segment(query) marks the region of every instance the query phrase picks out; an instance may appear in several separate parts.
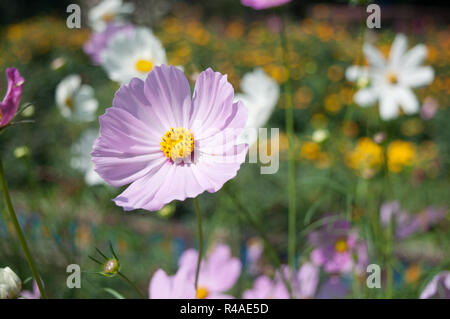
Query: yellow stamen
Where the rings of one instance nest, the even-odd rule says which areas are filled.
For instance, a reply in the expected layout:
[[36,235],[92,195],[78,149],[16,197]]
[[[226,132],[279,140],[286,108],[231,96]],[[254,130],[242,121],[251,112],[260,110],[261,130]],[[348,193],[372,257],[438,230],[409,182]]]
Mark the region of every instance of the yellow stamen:
[[162,136],[161,149],[164,153],[166,157],[170,159],[174,162],[178,162],[183,159],[188,159],[191,155],[194,149],[194,139],[193,135],[190,131],[183,128],[182,126],[178,128],[172,128],[168,131]]
[[65,101],[66,106],[68,106],[68,108],[72,110],[73,108],[73,101],[71,97],[67,97]]
[[348,247],[347,248],[347,244],[345,240],[338,240],[335,245],[335,250],[340,253],[347,251]]
[[202,287],[199,287],[196,292],[196,295],[197,299],[204,299],[208,296],[209,292],[206,288]]
[[143,59],[141,59],[137,61],[135,67],[136,65],[136,69],[141,72],[146,73],[152,70],[153,66],[153,63],[149,60]]
[[102,18],[105,22],[109,22],[113,20],[115,16],[115,15],[111,13],[107,13],[103,15]]
[[396,74],[395,73],[390,71],[386,75],[387,81],[391,84],[396,84],[398,83],[398,79]]

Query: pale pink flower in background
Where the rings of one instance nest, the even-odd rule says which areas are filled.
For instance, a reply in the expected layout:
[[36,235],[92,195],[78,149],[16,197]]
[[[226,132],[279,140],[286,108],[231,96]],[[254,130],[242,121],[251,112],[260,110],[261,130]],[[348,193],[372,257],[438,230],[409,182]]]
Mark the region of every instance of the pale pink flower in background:
[[187,268],[180,267],[175,275],[169,277],[162,269],[158,269],[154,274],[150,282],[149,289],[149,299],[194,299],[196,295],[194,286],[194,282],[191,278],[190,274]]
[[152,211],[158,210],[171,201],[193,198],[206,191],[213,193],[218,191],[228,180],[236,176],[237,172],[244,161],[248,148],[247,144],[236,145],[237,138],[241,134],[247,119],[247,112],[241,101],[233,103],[234,91],[226,76],[208,69],[200,74],[196,82],[192,99],[189,83],[183,72],[175,67],[163,65],[151,71],[145,81],[133,77],[128,85],[122,85],[115,95],[112,104],[100,118],[100,137],[95,141],[91,155],[95,166],[95,171],[109,184],[116,187],[130,184],[127,189],[115,198],[114,202],[128,211],[141,208]]
[[8,84],[7,90],[5,95],[3,101],[0,102],[0,127],[3,127],[9,124],[16,114],[18,109],[19,104],[22,94],[22,89],[25,82],[24,78],[20,74],[16,68],[7,68],[6,72]]
[[28,290],[25,290],[20,293],[20,296],[25,299],[40,299],[41,297],[39,289],[37,285],[36,281],[33,281],[33,287],[32,291]]
[[[351,229],[350,223],[345,220],[338,220],[323,226],[321,230],[312,232],[308,236],[308,240],[313,249],[310,255],[311,261],[318,266],[323,266],[324,270],[329,273],[349,273],[353,271],[360,273],[364,271],[368,261],[366,241],[360,239],[356,231]],[[354,256],[358,257],[355,263]]]
[[426,97],[423,102],[420,114],[422,119],[427,120],[431,120],[435,115],[439,108],[439,105],[437,100],[431,97]]
[[450,299],[450,271],[444,271],[432,277],[433,278],[427,285],[421,294],[419,299]]
[[[234,298],[230,295],[225,293],[232,288],[239,278],[241,271],[241,263],[238,258],[232,257],[230,248],[224,244],[217,244],[206,258],[201,262],[200,271],[198,279],[198,287],[196,293],[196,297],[199,299],[223,299]],[[190,277],[193,283],[194,282],[198,253],[195,249],[187,249],[182,255],[179,260],[179,267],[189,269]]]
[[291,2],[291,0],[240,0],[243,5],[251,7],[256,10],[260,10],[269,8],[283,5],[289,2]]
[[107,48],[109,42],[112,38],[118,34],[123,33],[128,34],[126,35],[131,36],[131,32],[134,28],[134,26],[129,24],[125,24],[109,23],[104,30],[100,32],[96,32],[92,33],[90,38],[88,42],[83,45],[83,49],[86,54],[89,55],[92,61],[96,65],[100,65],[101,61],[101,55],[103,51]]
[[289,299],[289,294],[288,290],[285,285],[280,278],[270,279],[268,276],[262,275],[255,280],[252,288],[244,291],[243,296],[244,299]]

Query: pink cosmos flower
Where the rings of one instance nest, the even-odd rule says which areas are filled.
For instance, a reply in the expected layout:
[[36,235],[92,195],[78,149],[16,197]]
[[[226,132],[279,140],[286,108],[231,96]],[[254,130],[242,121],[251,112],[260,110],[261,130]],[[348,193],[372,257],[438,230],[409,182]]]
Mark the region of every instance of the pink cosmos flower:
[[415,233],[428,231],[428,229],[442,221],[446,216],[448,212],[445,208],[442,208],[430,206],[426,208],[421,212],[417,214],[412,214],[407,211],[401,210],[399,201],[384,202],[380,209],[380,221],[382,226],[388,227],[392,219],[395,223],[395,236],[400,239],[406,238]]
[[23,85],[25,82],[24,78],[21,76],[16,68],[7,68],[6,72],[8,83],[7,91],[3,101],[0,102],[0,127],[3,127],[9,124],[16,114],[18,109],[19,103],[21,98]]
[[106,182],[114,186],[131,185],[113,201],[127,211],[141,208],[152,211],[158,210],[171,201],[195,197],[204,191],[217,192],[224,183],[235,176],[245,158],[248,148],[247,144],[237,144],[236,142],[244,127],[247,119],[247,111],[242,102],[233,103],[234,91],[226,76],[208,69],[200,74],[196,82],[192,99],[189,84],[182,71],[172,66],[161,65],[150,72],[145,81],[133,77],[128,85],[122,85],[116,93],[111,107],[100,118],[100,136],[95,142],[91,153],[96,171]]
[[[322,230],[309,233],[308,240],[314,248],[310,256],[312,262],[319,266],[323,266],[325,271],[329,273],[348,273],[354,270],[359,273],[363,271],[368,261],[367,252],[367,247],[365,242],[359,238],[357,232],[351,229],[350,224],[344,220],[338,220],[333,223],[324,226]],[[357,262],[354,261],[354,255],[357,256]]]
[[[313,298],[316,292],[319,279],[319,268],[312,263],[308,262],[301,266],[299,270],[292,275],[289,267],[285,266],[281,267],[284,273],[285,279],[291,283],[292,293],[292,297],[299,299]],[[245,291],[243,295],[243,299],[286,299],[290,298],[288,290],[279,271],[278,270],[273,280],[264,275],[260,276],[255,280],[253,288]]]
[[420,299],[431,299],[429,298],[437,299],[435,298],[442,299],[450,299],[450,271],[444,271],[433,277],[433,278],[428,284],[420,295]]
[[33,291],[25,290],[20,293],[20,296],[24,298],[25,299],[40,299],[41,295],[38,287],[36,281],[34,281],[33,284]]
[[[241,272],[241,262],[236,258],[232,257],[230,248],[226,245],[222,244],[217,244],[213,249],[206,259],[202,261],[198,281],[198,288],[195,296],[199,299],[225,299],[234,298],[231,296],[224,293],[231,289],[237,281]],[[190,269],[190,275],[192,282],[194,282],[198,253],[195,249],[188,249],[181,255],[179,262],[179,267],[182,268]]]
[[278,6],[280,6],[287,3],[291,1],[292,0],[240,0],[243,5],[251,7],[256,10],[260,10]]
[[186,268],[180,267],[176,274],[172,276],[168,276],[162,269],[158,269],[154,274],[151,280],[149,287],[149,299],[194,299],[196,295],[194,284],[194,282],[191,278],[190,273],[190,269]]
[[244,299],[289,299],[289,293],[286,287],[279,277],[273,280],[267,276],[263,275],[256,278],[254,283],[253,288],[244,291],[243,296]]
[[99,32],[94,32],[91,36],[88,42],[84,43],[83,49],[86,54],[90,56],[91,59],[95,65],[99,65],[101,62],[101,54],[107,47],[110,39],[116,35],[123,32],[131,34],[131,32],[134,28],[134,26],[129,24],[125,24],[109,23],[103,31]]

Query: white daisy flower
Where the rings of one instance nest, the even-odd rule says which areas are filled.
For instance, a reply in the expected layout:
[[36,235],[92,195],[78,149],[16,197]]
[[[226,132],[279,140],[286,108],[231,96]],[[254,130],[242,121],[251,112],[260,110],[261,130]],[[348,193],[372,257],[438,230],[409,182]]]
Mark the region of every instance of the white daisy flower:
[[0,268],[0,299],[12,299],[18,296],[21,291],[22,283],[20,279],[15,272],[8,267],[4,268]]
[[121,0],[104,0],[89,11],[88,16],[89,24],[95,31],[99,32],[105,29],[108,23],[113,22],[125,22],[125,16],[131,14],[134,10],[134,5],[131,3],[125,3]]
[[407,52],[407,38],[402,34],[398,34],[395,39],[391,47],[388,60],[386,61],[381,52],[369,44],[365,44],[363,48],[364,53],[369,65],[368,67],[353,66],[349,67],[346,72],[346,76],[348,80],[357,82],[360,88],[354,97],[355,102],[361,106],[366,107],[374,104],[378,99],[379,103],[380,116],[384,120],[389,120],[398,117],[400,108],[407,114],[413,114],[419,112],[419,102],[411,89],[429,84],[433,81],[434,72],[431,66],[421,66],[427,54],[426,46],[422,44],[417,45]]
[[152,70],[154,66],[158,66],[162,64],[167,64],[167,60],[165,51],[159,39],[153,33],[150,29],[143,27],[136,27],[131,34],[127,33],[119,33],[111,38],[106,49],[101,54],[102,65],[112,80],[122,83],[128,83],[132,78],[136,77],[145,80],[148,73]]
[[84,173],[85,181],[87,185],[91,185],[104,184],[103,180],[94,170],[94,165],[91,159],[90,153],[91,153],[93,147],[94,141],[98,138],[99,134],[98,130],[94,129],[88,129],[83,132],[80,138],[76,143],[72,145],[71,150],[71,166],[75,169],[83,173]]
[[276,81],[270,77],[260,68],[257,68],[253,71],[245,74],[242,79],[240,86],[243,93],[239,93],[235,94],[235,100],[241,100],[248,109],[248,119],[246,125],[246,129],[242,134],[240,143],[245,142],[251,145],[256,141],[257,137],[255,134],[249,134],[251,133],[249,129],[253,129],[263,127],[270,117],[279,99],[280,91],[279,87]]
[[85,84],[81,85],[81,76],[74,74],[66,77],[57,86],[55,95],[56,103],[63,117],[78,121],[91,121],[95,119],[96,111],[98,106],[98,102],[94,96],[94,91],[92,87]]

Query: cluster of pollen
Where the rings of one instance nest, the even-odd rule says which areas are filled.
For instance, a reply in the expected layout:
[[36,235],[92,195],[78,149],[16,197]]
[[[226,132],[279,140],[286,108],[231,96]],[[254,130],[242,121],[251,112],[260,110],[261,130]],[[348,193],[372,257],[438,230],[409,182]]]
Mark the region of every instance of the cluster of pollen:
[[205,299],[209,294],[209,293],[207,289],[203,287],[199,287],[196,292],[196,295],[197,299]]
[[165,156],[170,159],[174,162],[178,162],[183,159],[186,159],[190,157],[194,149],[194,138],[192,133],[182,127],[172,128],[164,134],[162,138],[161,147],[161,151],[163,151]]
[[346,252],[348,248],[347,244],[345,240],[338,240],[335,245],[335,250],[340,253],[345,252]]
[[393,72],[388,72],[386,75],[387,81],[391,84],[396,84],[398,83],[398,79],[396,74]]
[[140,72],[146,73],[152,70],[153,66],[153,64],[151,60],[141,59],[139,59],[136,63],[135,65],[136,69]]

